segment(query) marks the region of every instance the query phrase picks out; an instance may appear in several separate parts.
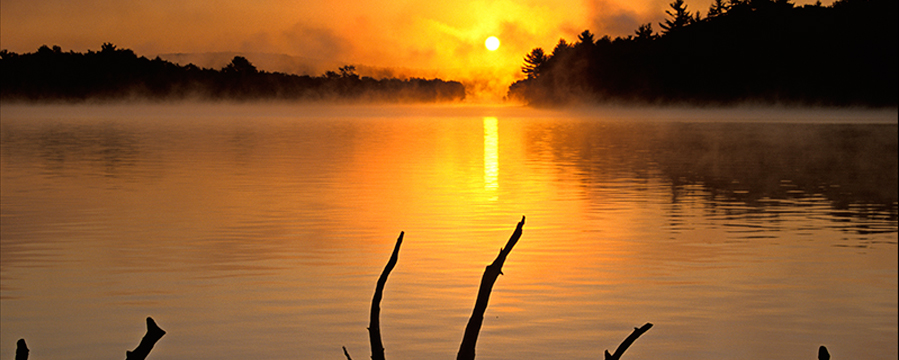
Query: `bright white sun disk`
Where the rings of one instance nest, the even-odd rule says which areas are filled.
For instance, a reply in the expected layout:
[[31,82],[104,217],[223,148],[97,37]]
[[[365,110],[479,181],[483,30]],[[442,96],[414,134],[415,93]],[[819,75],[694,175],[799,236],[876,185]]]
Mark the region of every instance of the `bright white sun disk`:
[[491,36],[486,39],[485,44],[486,48],[491,51],[493,51],[497,50],[500,45],[500,42],[498,38],[494,36]]

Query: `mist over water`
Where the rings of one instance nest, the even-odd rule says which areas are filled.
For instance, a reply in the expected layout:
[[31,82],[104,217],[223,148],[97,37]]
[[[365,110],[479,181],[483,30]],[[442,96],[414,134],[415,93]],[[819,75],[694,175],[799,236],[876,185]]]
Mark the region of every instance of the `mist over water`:
[[406,232],[398,263],[385,288],[380,323],[388,359],[449,359],[455,357],[484,266],[492,261],[522,215],[528,216],[521,240],[509,256],[492,295],[477,349],[478,359],[555,358],[594,359],[617,346],[635,327],[650,322],[656,325],[630,347],[626,357],[682,359],[811,359],[821,344],[836,358],[895,359],[897,350],[897,110],[775,108],[588,108],[566,111],[484,106],[353,106],[185,103],[178,105],[54,106],[3,105],[0,126],[0,358],[12,358],[16,339],[25,338],[37,359],[117,358],[140,342],[145,316],[152,316],[167,333],[149,355],[155,359],[315,359],[342,358],[342,345],[356,358],[368,357],[368,309],[375,283],[400,231]]

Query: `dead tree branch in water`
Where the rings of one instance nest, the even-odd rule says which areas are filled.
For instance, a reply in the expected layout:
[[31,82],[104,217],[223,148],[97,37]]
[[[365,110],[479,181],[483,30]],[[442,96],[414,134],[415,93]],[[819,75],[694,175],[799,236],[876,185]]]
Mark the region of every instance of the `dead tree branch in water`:
[[819,348],[818,356],[818,360],[829,360],[832,358],[831,357],[826,347],[822,345]]
[[126,351],[126,360],[144,360],[152,349],[156,342],[167,333],[156,325],[155,321],[151,317],[147,317],[146,321],[147,323],[147,332],[137,347],[132,351]]
[[609,354],[608,350],[605,350],[604,357],[605,360],[619,360],[623,354],[636,339],[653,326],[654,325],[650,323],[645,323],[641,328],[635,328],[633,332],[619,345],[614,354]]
[[28,349],[24,339],[19,339],[17,342],[17,346],[16,351],[15,360],[27,360],[29,352],[29,349]]
[[352,359],[347,350],[345,346],[342,347],[345,356],[347,359],[348,360],[352,360]]
[[482,277],[479,290],[473,311],[465,330],[461,345],[457,356],[457,360],[473,360],[475,357],[475,349],[478,335],[483,322],[483,318],[493,286],[499,275],[502,275],[502,267],[507,256],[521,236],[525,218],[523,215],[521,220],[504,248],[500,249],[500,252],[496,258],[491,264],[487,266]]
[[[370,315],[369,333],[371,348],[371,360],[384,360],[385,356],[380,331],[379,325],[380,303],[382,299],[383,289],[386,283],[388,276],[395,266],[398,259],[399,250],[402,243],[404,232],[401,232],[397,240],[392,254],[378,280],[372,301]],[[344,348],[345,355],[349,356]]]

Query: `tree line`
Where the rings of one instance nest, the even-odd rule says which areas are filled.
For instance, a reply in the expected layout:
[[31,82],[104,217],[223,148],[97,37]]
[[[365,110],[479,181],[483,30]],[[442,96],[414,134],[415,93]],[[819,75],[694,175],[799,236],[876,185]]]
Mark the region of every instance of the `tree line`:
[[0,99],[8,101],[113,101],[135,99],[145,99],[162,101],[190,99],[209,100],[265,100],[429,102],[457,101],[465,99],[465,88],[460,82],[417,78],[404,79],[390,78],[377,79],[358,76],[354,66],[348,65],[318,76],[300,75],[261,71],[243,56],[235,56],[228,65],[218,70],[198,67],[192,64],[180,65],[159,58],[151,59],[136,55],[131,49],[121,49],[110,43],[104,43],[99,51],[65,52],[58,46],[41,46],[36,52],[19,54],[0,49]]
[[658,24],[661,30],[658,34],[651,23],[640,25],[633,35],[612,39],[607,35],[598,39],[587,29],[572,44],[561,38],[550,54],[537,47],[525,56],[522,71],[527,77],[509,86],[507,97],[536,105],[556,105],[574,102],[626,102],[665,104],[683,103],[724,105],[742,102],[780,103],[808,105],[896,107],[899,94],[897,44],[897,0],[839,0],[828,6],[817,4],[798,7],[786,0],[714,0],[706,12],[689,10],[683,0],[674,0],[666,12],[666,20]]

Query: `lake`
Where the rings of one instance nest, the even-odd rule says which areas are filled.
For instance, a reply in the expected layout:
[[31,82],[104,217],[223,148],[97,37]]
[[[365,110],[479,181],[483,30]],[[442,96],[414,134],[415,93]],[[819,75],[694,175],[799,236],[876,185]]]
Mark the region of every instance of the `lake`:
[[398,263],[388,279],[381,305],[381,329],[387,359],[454,359],[484,271],[525,215],[524,234],[509,256],[493,291],[477,347],[478,359],[599,359],[607,348],[611,353],[638,325],[655,324],[626,351],[625,359],[815,359],[820,345],[826,345],[834,359],[897,359],[897,110],[606,108],[560,111],[484,106],[177,105],[33,106],[4,104],[0,111],[0,195],[0,358],[12,360],[18,338],[26,339],[33,359],[117,359],[136,347],[146,330],[144,319],[150,315],[167,333],[151,352],[149,359],[344,359],[343,345],[356,360],[369,358],[368,315],[375,284],[401,231],[405,233]]

